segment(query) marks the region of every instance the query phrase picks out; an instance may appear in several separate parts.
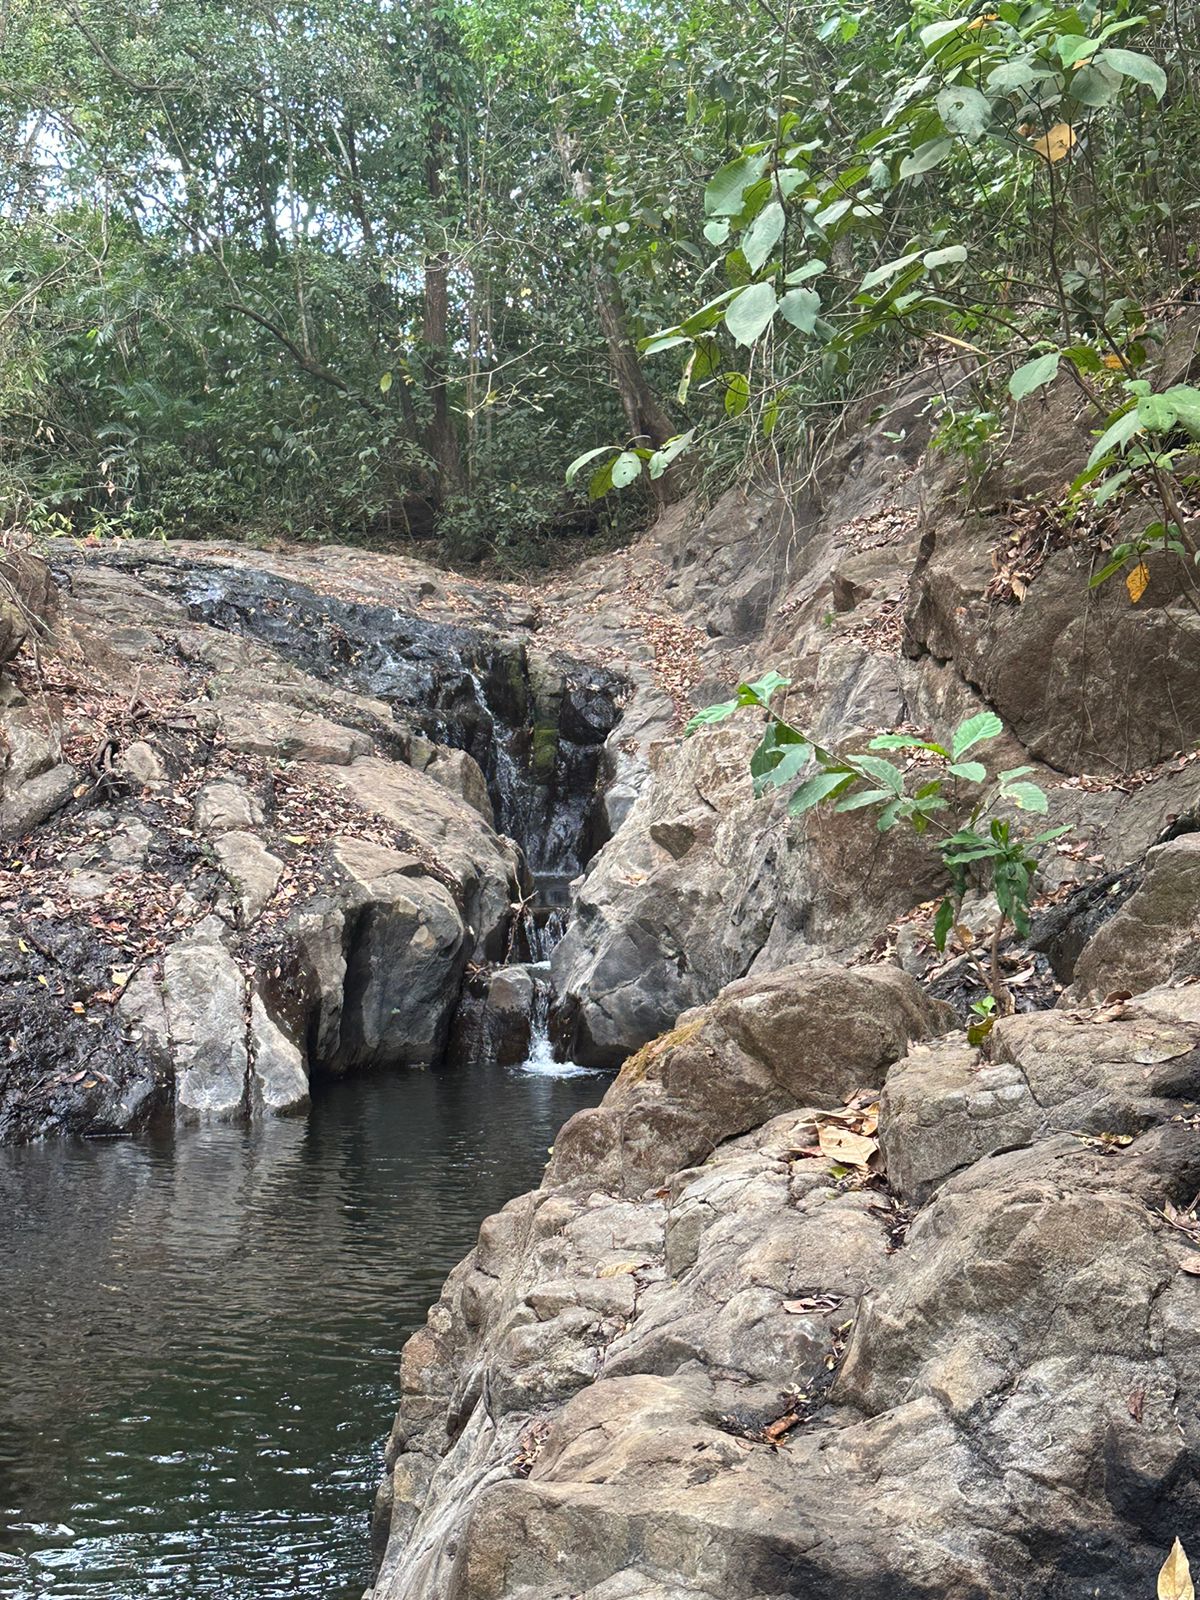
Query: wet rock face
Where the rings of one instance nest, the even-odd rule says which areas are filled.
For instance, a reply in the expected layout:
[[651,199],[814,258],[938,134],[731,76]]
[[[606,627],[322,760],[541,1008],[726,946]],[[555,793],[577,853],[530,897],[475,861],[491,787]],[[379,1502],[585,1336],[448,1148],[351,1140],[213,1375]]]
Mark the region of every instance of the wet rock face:
[[[178,561],[136,564],[140,579],[175,596],[194,619],[229,632],[260,639],[305,670],[372,695],[390,706],[406,736],[409,758],[414,735],[464,753],[483,774],[486,796],[478,791],[471,776],[445,759],[415,762],[481,807],[486,797],[497,828],[520,844],[533,873],[573,877],[608,836],[603,815],[604,744],[619,720],[624,681],[604,668],[537,651],[535,636],[431,620],[384,606],[339,600],[272,573]],[[277,749],[281,734],[269,728],[259,730],[260,741]],[[245,739],[253,739],[257,708],[247,707]]]

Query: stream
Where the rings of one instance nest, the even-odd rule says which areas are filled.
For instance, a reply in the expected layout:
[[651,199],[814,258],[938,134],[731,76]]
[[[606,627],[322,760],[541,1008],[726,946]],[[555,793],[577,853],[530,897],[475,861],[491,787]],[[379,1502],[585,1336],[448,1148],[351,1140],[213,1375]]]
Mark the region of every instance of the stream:
[[599,1101],[607,1077],[554,1066],[542,1048],[523,1070],[461,1065],[450,1071],[377,1074],[321,1085],[307,1118],[205,1128],[170,1138],[107,1143],[58,1141],[0,1150],[0,1595],[7,1600],[201,1600],[357,1600],[369,1579],[368,1516],[395,1405],[398,1354],[488,1213],[536,1182],[558,1128],[575,1110]]

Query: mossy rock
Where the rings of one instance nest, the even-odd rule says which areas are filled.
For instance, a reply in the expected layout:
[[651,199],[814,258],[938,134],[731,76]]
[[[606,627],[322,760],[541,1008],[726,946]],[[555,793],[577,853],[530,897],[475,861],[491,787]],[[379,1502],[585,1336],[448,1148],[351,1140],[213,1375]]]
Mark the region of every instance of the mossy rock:
[[558,759],[559,737],[557,725],[540,722],[533,727],[530,757],[530,770],[535,781],[541,784],[549,784],[553,779]]

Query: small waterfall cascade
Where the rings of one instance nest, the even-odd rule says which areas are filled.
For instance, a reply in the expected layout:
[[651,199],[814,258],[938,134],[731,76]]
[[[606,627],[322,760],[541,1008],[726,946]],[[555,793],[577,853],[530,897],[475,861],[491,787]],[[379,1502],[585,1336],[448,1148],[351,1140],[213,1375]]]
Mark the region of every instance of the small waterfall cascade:
[[[551,903],[540,907],[530,904],[522,911],[521,934],[530,956],[526,969],[533,981],[533,998],[530,1016],[530,1038],[527,1058],[515,1069],[528,1074],[558,1077],[584,1075],[589,1069],[555,1059],[549,1031],[552,996],[550,957],[566,931],[568,916],[565,905]],[[550,889],[553,894],[559,886],[551,879]]]

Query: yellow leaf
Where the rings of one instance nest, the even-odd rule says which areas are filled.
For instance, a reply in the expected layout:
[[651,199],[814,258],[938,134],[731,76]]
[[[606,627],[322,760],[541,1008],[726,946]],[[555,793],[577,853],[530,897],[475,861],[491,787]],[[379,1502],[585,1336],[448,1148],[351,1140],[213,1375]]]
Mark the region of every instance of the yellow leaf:
[[1031,148],[1049,162],[1057,162],[1066,157],[1077,142],[1077,137],[1071,125],[1061,122],[1054,125],[1044,136],[1032,141]]
[[1158,1576],[1157,1591],[1158,1600],[1195,1600],[1195,1592],[1187,1556],[1177,1537]]
[[1124,370],[1124,362],[1121,356],[1117,354],[1110,353],[1103,356],[1102,363],[1105,367],[1111,370]]
[[285,835],[285,841],[297,846],[302,846],[308,842],[308,835]]
[[969,30],[975,30],[980,29],[986,25],[997,20],[997,13],[986,13],[972,20],[967,26]]
[[1126,586],[1132,603],[1138,603],[1146,591],[1150,581],[1150,571],[1142,561],[1137,566],[1129,573],[1126,579]]

